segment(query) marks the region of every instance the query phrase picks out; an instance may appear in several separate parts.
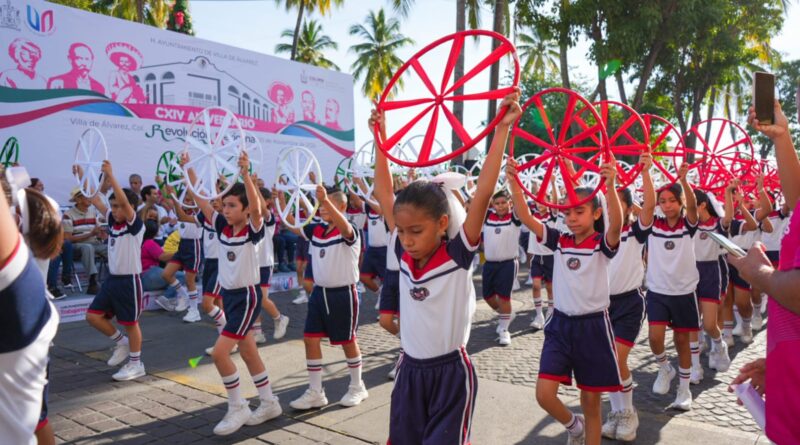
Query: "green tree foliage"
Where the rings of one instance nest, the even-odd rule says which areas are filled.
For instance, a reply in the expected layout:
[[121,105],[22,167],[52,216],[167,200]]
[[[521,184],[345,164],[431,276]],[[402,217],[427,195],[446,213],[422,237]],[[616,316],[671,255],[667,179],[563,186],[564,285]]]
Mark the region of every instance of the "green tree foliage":
[[178,32],[190,35],[194,35],[194,32],[191,19],[188,8],[188,0],[176,0],[169,14],[167,25],[167,29]]
[[301,27],[305,13],[317,12],[321,15],[324,16],[331,11],[333,6],[341,6],[345,0],[275,0],[277,5],[284,5],[287,11],[297,9],[298,13],[295,28],[293,33],[294,39],[292,45],[292,49],[290,57],[291,60],[296,60],[298,42],[301,32]]
[[[328,36],[323,34],[322,26],[316,20],[309,20],[303,24],[301,34],[298,40],[297,52],[295,60],[299,62],[328,69],[341,70],[338,66],[329,59],[325,57],[325,51],[338,49],[338,44]],[[275,46],[275,53],[291,53],[293,48],[291,43],[281,43]],[[281,37],[288,38],[294,41],[294,31],[291,29],[287,29],[282,32]]]

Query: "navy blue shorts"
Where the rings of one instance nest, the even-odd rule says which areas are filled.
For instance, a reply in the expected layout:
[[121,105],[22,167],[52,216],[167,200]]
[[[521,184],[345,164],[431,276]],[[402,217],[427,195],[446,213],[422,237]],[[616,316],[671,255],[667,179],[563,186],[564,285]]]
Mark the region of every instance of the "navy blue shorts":
[[493,261],[486,261],[483,266],[482,271],[482,288],[483,298],[486,299],[496,296],[505,300],[510,300],[514,281],[517,280],[518,262],[515,258],[511,260],[497,262]]
[[767,251],[766,254],[772,263],[773,267],[777,268],[779,263],[780,253],[780,251]]
[[734,266],[729,264],[729,268],[730,282],[735,288],[746,291],[750,291],[751,287],[750,283],[746,281],[739,275],[738,270]]
[[94,298],[88,309],[89,313],[101,314],[110,319],[116,316],[118,324],[125,325],[136,325],[143,308],[143,289],[140,275],[110,275],[102,284],[100,291]]
[[328,337],[332,345],[348,344],[356,340],[356,336],[358,325],[359,303],[357,291],[355,285],[336,288],[323,288],[315,285],[309,298],[307,316],[304,329],[304,337]]
[[270,281],[272,273],[272,266],[266,266],[264,267],[260,267],[260,287],[265,288],[270,288]]
[[300,236],[297,241],[296,244],[295,256],[295,260],[299,262],[305,262],[309,261],[308,258],[308,252],[309,244],[307,240]]
[[614,342],[614,333],[609,316],[606,311],[571,317],[555,309],[547,321],[544,329],[545,337],[540,359],[539,378],[557,381],[566,385],[572,385],[573,374],[579,389],[594,392],[614,392],[622,389],[617,363],[616,346]]
[[531,275],[534,279],[537,278],[543,279],[546,283],[551,283],[553,278],[554,255],[534,255],[531,261]]
[[313,286],[314,281],[312,263],[313,262],[309,261],[306,264],[304,271],[304,275],[303,277],[304,281],[310,282]]
[[230,290],[222,288],[221,293],[223,302],[223,306],[227,321],[220,335],[239,340],[244,339],[260,313],[261,303],[261,292],[254,286]]
[[694,293],[682,295],[667,295],[661,294],[648,290],[646,300],[646,306],[649,325],[665,325],[670,326],[675,332],[696,332],[700,330],[698,304],[697,299]]
[[218,275],[218,259],[214,258],[206,258],[204,262],[202,280],[202,284],[203,296],[207,296],[215,298],[220,298],[221,287],[219,285],[217,277]]
[[382,284],[380,298],[379,313],[384,314],[399,314],[399,271],[387,270],[385,279]]
[[202,260],[201,247],[201,239],[181,239],[179,243],[178,249],[169,262],[174,264],[178,264],[185,271],[191,273],[196,273],[199,269]]
[[387,247],[368,247],[362,261],[360,275],[372,278],[377,277],[383,280],[386,273],[386,263]]
[[719,256],[720,273],[721,281],[720,286],[722,295],[726,295],[729,283],[729,277],[730,275],[729,266],[726,260],[723,256]]
[[462,348],[447,354],[429,359],[416,359],[404,354],[400,358],[391,398],[390,413],[390,430],[387,445],[466,445],[470,443],[471,425],[478,386],[478,379],[470,359],[465,350]]
[[530,232],[520,232],[519,245],[521,247],[525,250],[527,251],[528,243],[529,245]]
[[610,305],[608,311],[616,341],[629,347],[633,347],[636,341],[645,317],[645,301],[644,297],[639,289],[635,289],[625,293],[610,296]]
[[697,285],[696,294],[698,300],[720,304],[722,293],[721,283],[722,279],[720,265],[719,261],[699,261],[695,263],[699,273],[699,280]]

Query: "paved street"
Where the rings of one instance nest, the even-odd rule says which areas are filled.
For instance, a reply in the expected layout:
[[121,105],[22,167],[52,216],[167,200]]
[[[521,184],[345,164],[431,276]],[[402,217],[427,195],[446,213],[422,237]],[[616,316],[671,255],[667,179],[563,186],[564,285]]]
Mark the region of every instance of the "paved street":
[[[50,415],[59,443],[184,444],[352,444],[385,443],[388,432],[389,396],[393,385],[386,377],[398,352],[399,341],[382,330],[376,323],[375,296],[368,293],[361,307],[359,339],[364,359],[364,378],[371,396],[357,407],[345,409],[335,404],[345,391],[349,378],[341,349],[324,346],[324,385],[331,404],[325,409],[303,413],[292,411],[287,404],[306,389],[306,373],[302,342],[302,328],[306,307],[291,305],[292,292],[272,295],[280,309],[292,319],[286,338],[260,348],[276,392],[285,411],[281,417],[256,427],[246,427],[228,438],[213,437],[212,428],[223,417],[226,406],[223,387],[211,360],[206,356],[195,369],[187,365],[190,358],[200,356],[205,348],[213,343],[216,332],[210,321],[185,325],[178,314],[147,312],[141,319],[144,335],[143,360],[150,375],[134,382],[115,383],[110,377],[115,370],[104,365],[110,351],[109,341],[81,322],[62,325],[52,350],[50,402]],[[511,326],[513,341],[511,347],[498,347],[494,340],[494,317],[484,302],[479,302],[468,347],[480,377],[472,444],[558,444],[565,442],[565,431],[535,404],[534,389],[543,334],[528,328],[533,308],[529,287],[524,287],[512,297],[517,316]],[[650,391],[656,371],[643,331],[631,356],[631,366],[637,386],[634,398],[642,423],[636,443],[643,444],[757,444],[768,444],[744,408],[737,406],[726,386],[742,364],[764,354],[766,338],[763,330],[745,351],[739,344],[733,349],[734,361],[730,371],[721,375],[707,369],[704,383],[691,387],[695,397],[694,410],[687,413],[663,410],[674,398],[674,391],[668,396],[654,396]],[[243,376],[243,394],[255,402],[256,392],[238,355],[234,357]],[[578,408],[578,392],[572,388],[565,388],[562,394],[573,408]],[[264,323],[268,338],[272,333],[271,320]]]

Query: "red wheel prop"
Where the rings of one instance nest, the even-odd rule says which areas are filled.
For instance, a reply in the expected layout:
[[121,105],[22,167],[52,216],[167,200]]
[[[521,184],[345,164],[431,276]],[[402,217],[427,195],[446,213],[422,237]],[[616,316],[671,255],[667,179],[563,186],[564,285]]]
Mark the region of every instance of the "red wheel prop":
[[[503,117],[505,111],[499,111],[494,119],[479,132],[468,130],[464,123],[458,121],[450,107],[456,102],[485,109],[484,101],[494,99],[501,100],[518,85],[520,72],[518,59],[514,45],[500,34],[483,30],[470,30],[446,36],[428,45],[403,64],[384,89],[377,106],[385,115],[388,135],[386,139],[381,138],[377,126],[373,129],[378,146],[393,162],[409,167],[426,167],[447,161],[467,151],[488,135]],[[490,66],[500,65],[505,56],[511,56],[512,85],[491,91],[484,91]],[[397,156],[396,148],[408,134],[425,134],[416,160],[411,161]],[[480,42],[488,41],[498,44],[497,48],[479,60],[469,60],[479,51],[464,51],[468,38],[475,38]],[[450,141],[454,132],[462,144],[439,156],[433,156],[434,140]],[[400,86],[408,90],[427,91],[422,97],[401,98],[391,97]],[[460,78],[454,78],[453,72],[459,55],[465,56],[466,73]]]
[[[518,166],[518,172],[537,168],[541,165],[545,170],[541,184],[549,184],[554,175],[562,178],[566,196],[565,203],[551,202],[547,187],[541,187],[537,193],[532,193],[520,180],[519,175],[514,178],[528,195],[538,202],[551,208],[566,209],[584,204],[594,197],[603,187],[603,181],[597,181],[591,194],[579,198],[575,190],[581,183],[582,176],[588,172],[599,174],[601,165],[610,159],[608,136],[599,113],[587,100],[577,93],[563,88],[550,88],[542,91],[533,96],[524,104],[520,118],[515,122],[512,132],[509,150],[509,156],[514,158],[529,152],[536,153],[537,157]],[[576,111],[580,109],[586,112],[581,111],[580,124],[576,119]]]
[[[633,183],[640,173],[642,169],[639,159],[640,155],[649,151],[649,134],[642,118],[635,110],[624,104],[613,101],[601,101],[592,105],[599,112],[600,118],[608,136],[609,148],[616,161],[617,175],[617,189],[621,190]],[[580,129],[588,129],[591,125],[583,120],[588,108],[583,108],[575,115],[574,119]],[[600,144],[600,140],[594,135],[593,140],[596,144]]]
[[764,186],[766,190],[771,191],[781,191],[781,186],[780,181],[776,164],[772,160],[762,159],[759,164],[760,171],[764,176]]
[[[754,149],[750,138],[745,130],[735,122],[719,118],[713,118],[698,123],[684,135],[683,140],[687,143],[686,150],[688,158],[694,157],[690,165],[690,170],[697,170],[698,181],[697,186],[704,191],[715,193],[723,191],[732,178],[741,178],[748,174],[752,168],[754,157]],[[692,147],[688,143],[694,137],[695,143]]]
[[[642,118],[650,136],[649,142],[653,165],[651,173],[656,187],[674,184],[678,179],[678,169],[686,160],[686,150],[681,134],[674,125],[662,117],[651,114],[643,114]],[[659,176],[664,178],[662,182],[656,180]]]

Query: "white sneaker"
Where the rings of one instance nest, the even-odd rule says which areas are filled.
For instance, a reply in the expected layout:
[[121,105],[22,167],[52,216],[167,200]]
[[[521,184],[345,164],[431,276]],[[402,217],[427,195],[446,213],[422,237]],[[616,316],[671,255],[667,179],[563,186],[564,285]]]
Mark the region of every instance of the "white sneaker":
[[768,296],[764,293],[761,294],[762,298],[762,302],[761,307],[760,313],[761,311],[762,316],[766,314],[767,310],[767,302]]
[[708,357],[708,367],[715,370],[717,369],[719,357],[717,349],[713,349],[709,352]]
[[567,431],[567,445],[585,445],[585,434],[586,430],[584,416],[582,415],[576,415],[584,425],[584,428],[580,435],[574,436]]
[[298,295],[292,302],[294,304],[304,304],[308,302],[308,296],[305,290],[300,290],[299,294]]
[[618,422],[616,432],[616,439],[620,441],[631,442],[636,439],[639,422],[637,410],[625,410],[617,414],[617,418]]
[[130,349],[129,344],[117,344],[114,349],[112,355],[107,362],[107,365],[113,367],[120,365],[129,355]]
[[704,377],[704,371],[702,366],[692,366],[690,370],[690,384],[700,384]]
[[535,316],[530,324],[530,327],[535,328],[533,329],[539,330],[543,329],[545,321],[545,318],[543,314],[539,313]]
[[531,276],[529,275],[527,279],[524,284],[527,286],[532,286],[533,282],[533,280]]
[[141,361],[135,364],[134,364],[129,361],[116,373],[111,377],[117,381],[127,381],[135,379],[143,376],[146,374],[144,365]]
[[[214,346],[212,346],[205,349],[205,351],[206,355],[211,356],[213,352]],[[238,344],[236,344],[231,351],[231,354],[238,352]]]
[[351,407],[355,406],[359,404],[369,396],[363,382],[363,381],[356,385],[350,385],[347,392],[340,401],[340,405],[347,407]]
[[[516,317],[516,313],[512,311],[510,314],[509,325],[513,322]],[[498,317],[497,322],[496,333],[499,334],[500,334],[501,330],[502,330],[500,326],[499,319]]]
[[723,334],[723,344],[724,342],[728,348],[733,347],[735,343],[735,341],[732,335],[727,335]]
[[357,291],[359,294],[363,294],[366,290],[364,285],[362,282],[358,282],[357,285]]
[[190,305],[188,310],[186,314],[183,318],[183,322],[192,323],[197,322],[201,320],[201,316],[197,307],[197,305]]
[[763,317],[760,311],[761,310],[754,310],[752,316],[751,320],[751,324],[752,330],[757,331],[761,330],[763,326]]
[[255,329],[257,330],[253,330],[253,336],[256,343],[257,344],[263,344],[267,342],[266,338],[262,330],[260,329]]
[[389,378],[387,379],[393,380],[396,378],[397,368],[395,365],[390,371],[387,376]]
[[176,304],[175,299],[170,299],[162,295],[155,296],[154,302],[160,307],[166,311],[171,312],[175,312]]
[[618,424],[619,420],[619,413],[613,411],[609,411],[606,422],[602,426],[601,432],[602,436],[613,440],[616,439],[617,429]]
[[237,407],[229,407],[227,412],[223,418],[213,429],[214,434],[222,436],[229,435],[239,430],[252,417],[252,413],[246,400],[244,403]]
[[280,339],[284,337],[290,320],[289,317],[281,314],[280,318],[275,324],[273,338],[276,339]]
[[676,370],[669,364],[665,366],[660,366],[657,377],[653,385],[652,390],[653,393],[663,395],[668,393],[670,388],[671,381],[675,378],[676,374]]
[[743,323],[742,322],[738,322],[735,326],[732,331],[732,335],[735,336],[740,336],[742,335],[743,327]]
[[250,417],[245,423],[246,425],[251,426],[258,425],[281,415],[283,412],[277,396],[273,396],[270,400],[261,399],[259,407],[254,411],[252,413]]
[[299,410],[306,410],[314,408],[320,408],[326,406],[328,403],[324,390],[318,392],[310,388],[305,391],[303,395],[294,401],[290,402],[290,406],[294,409]]
[[683,389],[679,387],[675,401],[671,404],[670,404],[668,408],[672,408],[684,411],[690,411],[692,407],[692,396],[691,392],[689,388]]
[[510,334],[507,330],[503,330],[499,332],[498,343],[502,346],[507,346],[511,344],[511,338]]
[[720,372],[726,372],[729,368],[731,364],[731,360],[729,355],[728,346],[723,342],[721,342],[716,351],[711,352],[715,355],[715,365],[714,369]]
[[742,332],[740,336],[740,340],[742,343],[747,345],[752,343],[753,341],[753,330],[751,326],[747,325],[742,327]]
[[188,297],[182,297],[180,296],[175,298],[177,298],[177,303],[175,307],[175,311],[178,312],[182,312],[188,309],[189,307],[188,301]]

